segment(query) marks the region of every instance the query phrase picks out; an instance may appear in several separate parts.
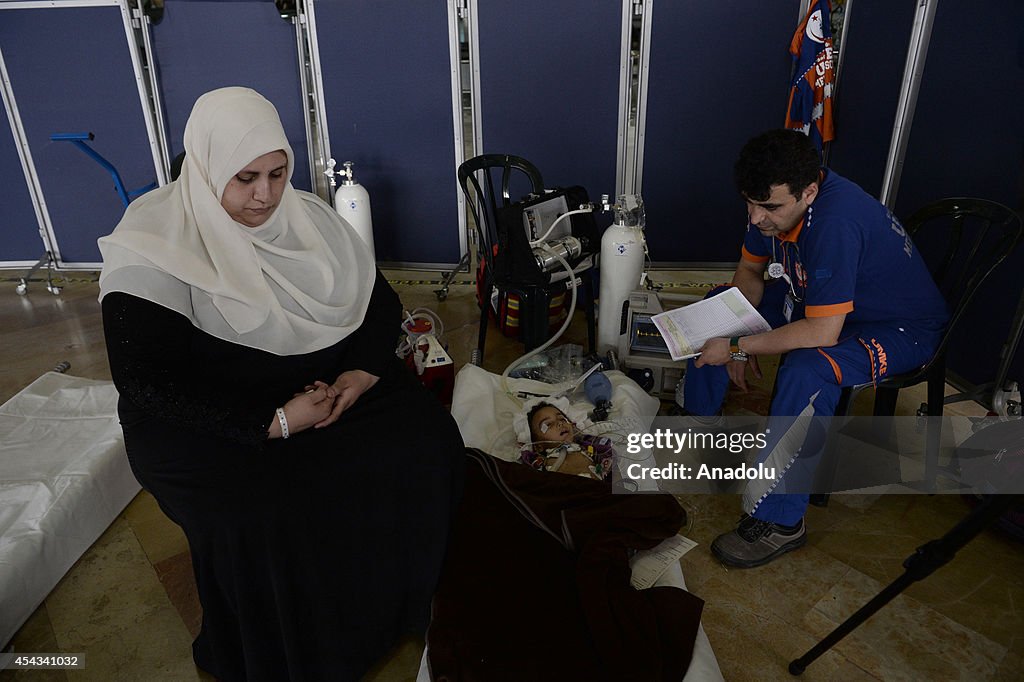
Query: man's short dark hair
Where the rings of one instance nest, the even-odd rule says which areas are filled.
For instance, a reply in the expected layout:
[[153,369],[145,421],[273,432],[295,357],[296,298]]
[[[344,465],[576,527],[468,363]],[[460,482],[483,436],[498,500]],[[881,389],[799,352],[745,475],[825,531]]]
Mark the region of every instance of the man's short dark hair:
[[818,179],[820,160],[819,152],[807,136],[795,130],[779,129],[767,131],[753,138],[745,144],[734,167],[734,178],[737,189],[746,197],[755,201],[766,201],[771,195],[771,186],[785,184],[793,196],[798,197],[805,188]]

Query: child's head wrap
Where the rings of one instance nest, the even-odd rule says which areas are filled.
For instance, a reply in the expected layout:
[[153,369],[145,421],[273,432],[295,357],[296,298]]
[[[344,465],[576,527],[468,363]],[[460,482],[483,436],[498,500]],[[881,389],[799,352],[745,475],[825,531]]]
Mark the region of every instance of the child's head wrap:
[[564,397],[539,397],[528,400],[523,406],[522,411],[516,414],[513,419],[513,427],[520,444],[529,444],[533,442],[528,416],[536,406],[543,404],[550,405],[558,409],[581,430],[591,426],[591,422],[588,417],[587,412],[583,409],[575,407]]

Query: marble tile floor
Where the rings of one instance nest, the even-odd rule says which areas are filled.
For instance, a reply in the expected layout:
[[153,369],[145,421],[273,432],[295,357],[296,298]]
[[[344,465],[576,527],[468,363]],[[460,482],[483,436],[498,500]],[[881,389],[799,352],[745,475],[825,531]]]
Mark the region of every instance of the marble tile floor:
[[[834,496],[827,509],[811,508],[808,517],[809,541],[805,548],[767,566],[751,570],[726,569],[706,549],[715,535],[731,527],[740,513],[736,496],[679,496],[688,514],[686,533],[701,544],[681,560],[689,588],[706,601],[703,621],[727,681],[789,679],[786,666],[902,572],[901,561],[920,545],[946,532],[968,511],[967,504],[957,496]],[[210,680],[191,661],[190,644],[201,618],[185,537],[161,512],[152,497],[142,492],[83,556],[8,644],[17,652],[85,652],[89,665],[84,671],[0,671],[0,680]],[[808,668],[804,680],[1019,680],[1024,678],[1024,545],[990,529],[962,550],[950,564],[911,588]],[[16,296],[13,281],[0,281],[0,324],[4,343],[0,353],[0,402],[63,359],[72,363],[71,374],[109,380],[93,274],[73,272],[61,295],[54,298],[36,283],[25,297]],[[388,272],[407,308],[430,307],[443,318],[449,349],[457,366],[464,365],[476,341],[478,313],[471,283],[453,284],[448,300],[439,304],[434,295],[440,273]],[[414,680],[423,644],[411,638],[402,642],[366,679],[376,682]],[[521,347],[490,327],[484,366],[497,372],[521,353]],[[730,393],[727,409],[757,411],[767,405],[774,368],[767,363],[765,377],[746,394]],[[727,278],[729,273],[654,272],[655,279],[677,288],[700,290]],[[899,414],[912,414],[923,394],[912,390],[900,395]],[[577,319],[565,339],[582,344],[586,332]],[[974,406],[959,405],[957,412],[977,413]]]

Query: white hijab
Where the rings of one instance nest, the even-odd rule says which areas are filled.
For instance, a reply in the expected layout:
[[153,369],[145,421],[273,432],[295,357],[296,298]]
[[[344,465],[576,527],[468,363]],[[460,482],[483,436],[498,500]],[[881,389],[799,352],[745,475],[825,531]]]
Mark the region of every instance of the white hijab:
[[[200,329],[220,339],[281,355],[303,354],[329,347],[355,331],[364,319],[376,273],[371,253],[351,226],[315,195],[294,190],[289,182],[294,168],[293,155],[274,105],[253,90],[231,86],[206,93],[197,99],[184,131],[185,160],[178,180],[135,199],[112,234],[98,240],[104,263],[100,281],[100,299],[113,290],[135,295],[181,313]],[[279,150],[286,152],[288,181],[278,208],[260,228],[250,228],[234,221],[219,203],[228,181],[255,158]]]

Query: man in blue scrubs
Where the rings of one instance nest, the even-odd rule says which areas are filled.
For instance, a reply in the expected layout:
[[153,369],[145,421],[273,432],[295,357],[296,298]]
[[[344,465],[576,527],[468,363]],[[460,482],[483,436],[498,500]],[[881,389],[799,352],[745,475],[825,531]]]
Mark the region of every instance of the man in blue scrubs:
[[[697,360],[690,360],[684,384],[684,408],[692,415],[718,415],[730,380],[745,390],[748,366],[758,377],[757,355],[788,353],[776,379],[776,395],[770,407],[768,444],[757,460],[776,467],[777,480],[750,482],[744,496],[744,515],[735,529],[716,538],[711,551],[725,564],[740,567],[759,566],[806,543],[804,517],[809,495],[785,492],[785,474],[798,456],[793,430],[801,428],[792,417],[832,416],[843,386],[872,382],[922,366],[932,357],[948,318],[946,305],[909,236],[889,210],[855,184],[820,165],[820,156],[806,135],[790,130],[772,130],[752,139],[744,147],[735,166],[736,185],[747,204],[749,222],[740,260],[732,281],[773,327],[769,332],[737,338],[709,339]],[[809,446],[802,432],[795,439]]]

